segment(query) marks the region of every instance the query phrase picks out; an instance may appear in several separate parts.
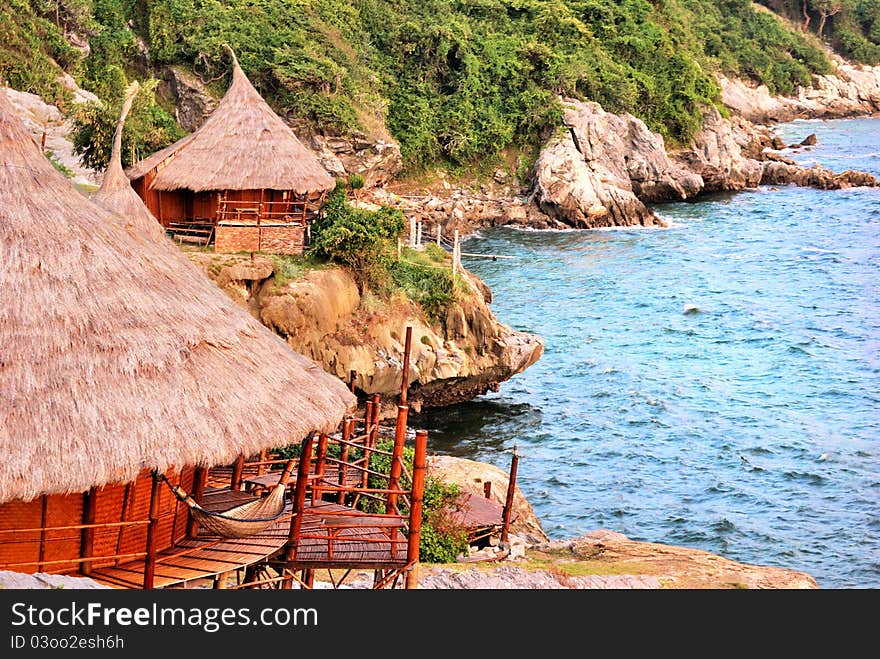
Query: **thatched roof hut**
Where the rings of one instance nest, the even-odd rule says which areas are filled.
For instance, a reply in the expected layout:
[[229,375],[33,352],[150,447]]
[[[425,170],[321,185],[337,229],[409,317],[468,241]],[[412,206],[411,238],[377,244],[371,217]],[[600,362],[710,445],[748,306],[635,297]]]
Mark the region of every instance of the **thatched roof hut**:
[[315,429],[332,432],[355,400],[344,384],[298,353],[229,299],[168,241],[142,240],[125,229],[121,218],[84,197],[49,163],[15,117],[0,88],[0,398],[5,409],[0,424],[0,503],[33,498],[41,494],[81,492],[104,484],[132,481],[145,469],[164,471],[174,466],[227,464],[238,457],[296,441]]
[[131,180],[137,180],[153,169],[160,169],[151,184],[151,189],[164,191],[187,189],[196,192],[222,190],[287,190],[303,195],[316,191],[329,191],[336,185],[333,177],[326,171],[315,154],[303,145],[288,125],[276,114],[255,89],[232,54],[233,72],[231,85],[214,111],[199,129],[170,146],[146,158],[129,169],[128,175]]
[[[335,185],[335,180],[325,169],[316,155],[302,144],[292,130],[270,107],[251,84],[231,50],[233,68],[231,85],[210,117],[193,133],[137,163],[126,172],[133,187],[164,227],[191,233],[197,228],[207,229],[210,236],[220,222],[235,222],[236,226],[297,224],[301,231],[276,231],[272,242],[297,242],[287,253],[300,253],[307,238],[303,231],[317,212],[324,197]],[[227,251],[247,250],[247,232],[238,231]],[[221,239],[218,232],[218,252]]]
[[138,81],[133,81],[127,90],[115,133],[110,162],[106,170],[99,190],[92,196],[92,200],[108,210],[117,214],[125,220],[129,229],[137,235],[157,241],[166,239],[164,233],[157,219],[148,209],[132,187],[121,165],[121,147],[124,124],[139,88]]

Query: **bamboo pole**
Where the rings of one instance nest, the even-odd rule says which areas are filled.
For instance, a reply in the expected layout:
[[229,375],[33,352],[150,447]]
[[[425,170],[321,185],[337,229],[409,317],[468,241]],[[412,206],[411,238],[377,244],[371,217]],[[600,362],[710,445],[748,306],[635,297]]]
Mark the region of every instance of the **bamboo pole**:
[[[134,487],[132,482],[130,481],[125,484],[120,520],[122,523],[126,522],[131,506],[131,500]],[[125,526],[120,526],[118,530],[116,549],[116,554],[120,554],[125,530]],[[119,565],[118,559],[115,564]]]
[[[81,539],[80,558],[91,558],[94,547],[95,528],[94,527],[96,514],[97,506],[97,488],[93,487],[84,494],[82,520],[84,525],[89,525],[81,530]],[[84,575],[90,575],[92,567],[88,562],[81,565],[80,572]]]
[[[298,539],[301,531],[303,512],[305,506],[306,490],[308,483],[308,477],[313,448],[313,440],[314,434],[312,433],[303,441],[297,475],[297,479],[294,491],[293,502],[293,514],[289,531],[288,540],[285,549],[285,561],[291,561],[295,559]],[[293,583],[288,580],[285,587],[289,589]]]
[[351,437],[351,425],[353,421],[350,417],[346,416],[342,421],[341,439],[342,439],[339,469],[339,485],[341,489],[338,494],[337,503],[344,504],[345,500],[345,481],[348,459],[350,448],[349,444]]
[[518,464],[518,455],[517,448],[515,445],[512,458],[508,485],[505,504],[502,517],[502,523],[501,540],[504,544],[508,542],[509,530],[515,489]]
[[349,377],[349,384],[351,393],[355,394],[355,387],[356,375],[357,375],[355,370],[350,370]]
[[406,575],[405,584],[406,589],[418,589],[419,554],[420,534],[422,510],[427,461],[427,430],[416,430],[412,482],[412,486],[407,553],[407,562],[413,565]]
[[388,483],[389,494],[387,494],[386,513],[397,513],[397,495],[394,491],[399,488],[399,482],[402,469],[403,450],[406,436],[406,425],[408,413],[408,406],[404,405],[398,405],[398,410],[393,451],[392,450],[391,464]]
[[160,498],[160,479],[157,472],[153,470],[149,514],[149,525],[147,530],[146,547],[146,556],[144,568],[144,589],[148,590],[153,589],[154,585],[156,558],[157,551],[156,549],[159,518]]
[[42,571],[43,563],[45,559],[46,539],[46,529],[48,513],[48,502],[47,495],[43,494],[41,498],[41,528],[40,537],[39,560],[37,568],[38,571]]
[[407,404],[407,397],[409,385],[409,371],[411,347],[412,330],[412,326],[407,326],[406,331],[402,368],[400,402],[403,406]]
[[315,474],[316,478],[312,490],[312,500],[313,504],[317,501],[321,501],[322,497],[322,490],[321,481],[323,478],[325,468],[328,443],[329,439],[328,435],[321,433],[319,437],[316,459]]
[[[204,467],[196,467],[194,475],[194,486],[192,496],[197,504],[201,504],[202,502],[207,481],[208,473],[208,469]],[[188,521],[187,534],[188,538],[196,538],[198,531],[198,521],[191,514]]]
[[372,433],[370,439],[370,447],[374,449],[377,445],[381,410],[381,396],[377,392],[373,397]]
[[459,232],[457,228],[454,232],[453,253],[453,276],[457,275],[460,264],[460,253],[459,236]]
[[442,228],[440,224],[438,222],[436,229],[436,243],[439,247],[441,244],[442,232]]
[[240,454],[234,464],[230,484],[230,489],[235,491],[241,489],[244,464],[245,458],[243,454]]

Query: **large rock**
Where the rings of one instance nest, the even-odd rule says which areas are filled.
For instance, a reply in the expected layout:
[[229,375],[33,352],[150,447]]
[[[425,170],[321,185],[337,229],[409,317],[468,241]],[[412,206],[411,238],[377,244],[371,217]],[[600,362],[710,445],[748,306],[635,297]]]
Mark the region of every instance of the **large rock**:
[[730,121],[722,117],[716,108],[712,107],[704,110],[702,127],[688,148],[679,150],[672,154],[673,159],[683,167],[702,179],[704,191],[720,191],[739,190],[758,186],[761,182],[763,168],[760,162],[745,156],[736,131]]
[[371,138],[361,133],[351,137],[333,136],[314,134],[310,137],[311,144],[326,170],[337,178],[346,178],[350,175],[361,175],[364,179],[364,187],[369,188],[381,186],[393,179],[402,170],[403,162],[399,145],[388,134]]
[[812,86],[799,88],[795,96],[772,95],[767,87],[719,75],[718,78],[722,93],[722,102],[735,113],[756,123],[784,122],[799,118],[838,118],[864,115],[880,111],[880,66],[853,65],[833,56],[838,67],[834,74],[814,76]]
[[196,75],[180,66],[173,66],[168,68],[168,85],[176,100],[174,113],[177,121],[186,131],[192,132],[200,127],[217,106],[218,102],[207,90],[203,82]]
[[90,578],[46,573],[35,573],[31,574],[12,571],[0,570],[0,590],[19,589],[108,589],[109,587],[101,584]]
[[361,294],[352,276],[342,268],[316,269],[290,281],[267,272],[269,259],[257,259],[252,265],[247,256],[193,253],[189,256],[239,304],[251,311],[261,322],[287,340],[293,349],[319,363],[324,369],[347,382],[352,371],[356,372],[355,387],[365,394],[380,394],[385,406],[383,411],[392,414],[401,390],[406,327],[412,327],[408,403],[415,410],[465,401],[499,388],[500,383],[529,367],[542,356],[544,344],[540,337],[511,329],[497,320],[487,305],[487,289],[473,274],[462,272],[470,290],[447,308],[444,318],[429,320],[420,307],[400,296],[381,302],[369,293]]
[[542,151],[536,166],[534,201],[543,212],[577,228],[593,228],[606,226],[651,225],[662,223],[644,203],[654,201],[683,200],[699,192],[702,187],[702,179],[668,159],[661,136],[650,132],[642,121],[629,114],[617,115],[605,112],[599,104],[566,99],[563,117],[563,130],[550,140]]
[[[79,157],[74,151],[73,145],[69,137],[72,127],[70,120],[65,117],[55,105],[47,104],[38,95],[6,88],[3,91],[15,110],[18,117],[24,124],[28,132],[36,143],[40,145],[45,133],[45,150],[55,163],[65,169],[73,182],[82,186],[93,187],[100,185],[102,173],[84,166]],[[74,103],[99,102],[96,96],[77,87],[73,80],[66,76],[69,80],[63,83],[71,88],[74,93]]]

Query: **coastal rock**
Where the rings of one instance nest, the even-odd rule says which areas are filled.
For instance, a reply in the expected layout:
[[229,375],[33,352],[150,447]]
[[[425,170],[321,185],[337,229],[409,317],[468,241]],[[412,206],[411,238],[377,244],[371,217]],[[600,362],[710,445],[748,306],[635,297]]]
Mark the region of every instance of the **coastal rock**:
[[251,266],[247,256],[189,253],[190,257],[237,302],[281,336],[298,352],[318,362],[324,369],[347,381],[354,370],[355,388],[365,395],[381,394],[384,413],[393,414],[400,391],[406,326],[412,327],[408,403],[413,410],[459,403],[498,389],[501,383],[532,365],[542,356],[544,344],[540,337],[511,329],[497,320],[487,305],[486,286],[468,271],[462,273],[471,290],[449,306],[443,318],[430,320],[418,306],[401,296],[383,302],[368,293],[361,295],[353,278],[342,268],[315,269],[289,282],[276,273],[262,279],[253,278],[266,273],[268,259]]
[[800,118],[839,118],[869,114],[880,111],[880,66],[853,65],[832,55],[838,68],[834,74],[814,76],[813,86],[799,88],[795,96],[772,95],[766,85],[755,85],[740,79],[732,79],[722,75],[718,76],[723,103],[735,113],[755,123],[785,122]]
[[703,182],[703,191],[719,191],[740,190],[760,185],[763,168],[759,161],[744,156],[740,142],[745,141],[738,137],[733,125],[730,121],[722,117],[715,107],[704,110],[702,127],[688,148],[677,150],[671,156],[682,167],[699,176]]
[[650,132],[642,121],[629,114],[617,115],[605,112],[598,103],[566,99],[563,117],[564,132],[551,139],[543,149],[536,165],[534,201],[543,212],[575,228],[639,225],[649,226],[662,223],[647,207],[644,202],[674,199],[683,200],[699,192],[702,186],[701,179],[674,163],[667,157],[662,138]]
[[[428,474],[444,482],[456,484],[461,490],[480,497],[484,496],[484,485],[490,483],[490,499],[504,506],[509,482],[510,471],[487,463],[452,456],[437,455],[428,457]],[[514,515],[510,527],[510,533],[523,537],[530,544],[545,542],[549,540],[531,506],[517,484],[514,489],[512,511]]]
[[836,173],[817,164],[809,168],[802,167],[788,162],[774,161],[763,163],[762,184],[769,185],[779,185],[794,184],[800,186],[807,186],[825,190],[842,189],[854,187],[880,187],[880,179],[866,172],[847,170],[840,173]]

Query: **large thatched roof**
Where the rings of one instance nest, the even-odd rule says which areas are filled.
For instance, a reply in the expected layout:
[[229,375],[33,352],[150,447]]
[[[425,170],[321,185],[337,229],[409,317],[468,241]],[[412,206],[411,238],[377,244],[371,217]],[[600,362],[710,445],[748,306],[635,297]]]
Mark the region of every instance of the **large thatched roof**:
[[140,85],[135,81],[127,89],[119,120],[116,129],[110,161],[99,189],[92,197],[94,201],[106,209],[124,218],[130,231],[159,242],[165,238],[165,233],[158,221],[148,209],[139,195],[134,191],[121,165],[121,153],[122,133],[125,121]]
[[165,470],[171,465],[228,463],[237,456],[297,441],[314,429],[332,431],[355,400],[345,384],[290,348],[284,341],[235,304],[167,240],[156,242],[126,230],[125,221],[80,194],[48,161],[14,115],[5,93],[0,87],[0,442],[0,503],[48,493],[77,492],[97,485],[133,479],[143,467]]
[[233,54],[233,70],[232,83],[214,111],[197,131],[134,165],[127,173],[130,180],[138,180],[156,167],[158,172],[150,187],[156,190],[188,189],[196,192],[215,190],[256,190],[261,189],[292,190],[299,194],[328,191],[334,187],[336,181],[324,168],[315,154],[304,146],[289,127],[270,107],[250,83]]

